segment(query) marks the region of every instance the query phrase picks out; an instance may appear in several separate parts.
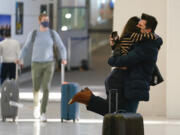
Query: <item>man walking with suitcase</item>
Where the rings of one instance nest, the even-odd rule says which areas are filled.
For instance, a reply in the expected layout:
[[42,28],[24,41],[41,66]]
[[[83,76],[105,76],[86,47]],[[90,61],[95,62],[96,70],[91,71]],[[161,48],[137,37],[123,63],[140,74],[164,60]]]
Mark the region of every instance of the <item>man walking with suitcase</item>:
[[[118,56],[113,56],[109,58],[108,62],[110,66],[115,67],[127,67],[127,70],[123,72],[123,73],[120,78],[120,82],[122,85],[123,95],[122,95],[118,97],[124,96],[125,100],[124,104],[119,104],[119,109],[122,110],[126,110],[126,112],[131,112],[135,113],[136,112],[138,107],[139,101],[149,101],[149,97],[150,83],[152,79],[152,74],[157,60],[158,52],[159,49],[162,44],[162,39],[158,36],[156,40],[149,40],[134,44],[134,48],[126,55]],[[109,112],[108,105],[108,96],[107,94],[107,99],[104,99],[100,97],[93,95],[92,91],[90,89],[86,88],[85,89],[78,93],[70,100],[69,104],[71,104],[75,102],[79,102],[85,104],[88,110],[92,111],[101,115],[105,115]],[[157,25],[157,21],[155,17],[146,14],[142,14],[141,19],[138,24],[137,27],[141,29],[141,33],[147,33],[152,32],[153,34],[155,30]],[[115,111],[115,96],[113,96],[112,99],[112,110]],[[121,100],[120,98],[118,99]]]
[[[35,119],[40,117],[41,121],[47,121],[45,113],[46,113],[46,109],[48,101],[49,91],[49,90],[53,75],[55,66],[55,60],[58,58],[55,58],[57,52],[61,55],[62,64],[67,64],[66,57],[66,49],[60,37],[56,31],[52,30],[49,29],[49,19],[48,15],[43,13],[39,17],[39,22],[40,26],[39,30],[36,30],[30,33],[26,41],[25,45],[24,45],[20,54],[19,60],[17,60],[17,63],[21,64],[21,61],[27,53],[27,51],[32,49],[32,64],[31,66],[32,78],[34,93],[34,115]],[[43,92],[43,96],[41,104],[41,108],[40,109],[39,94],[40,88],[42,85]]]

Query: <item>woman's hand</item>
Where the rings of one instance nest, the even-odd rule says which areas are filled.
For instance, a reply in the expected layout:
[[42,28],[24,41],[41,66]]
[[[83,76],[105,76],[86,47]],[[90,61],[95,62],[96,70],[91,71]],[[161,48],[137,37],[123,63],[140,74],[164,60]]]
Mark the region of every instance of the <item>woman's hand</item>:
[[115,44],[113,38],[111,36],[111,34],[109,40],[110,46],[114,46]]

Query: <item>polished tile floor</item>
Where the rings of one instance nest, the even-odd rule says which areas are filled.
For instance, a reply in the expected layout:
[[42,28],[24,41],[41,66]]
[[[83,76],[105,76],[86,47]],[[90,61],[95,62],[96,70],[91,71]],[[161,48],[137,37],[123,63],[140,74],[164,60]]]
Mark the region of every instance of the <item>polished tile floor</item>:
[[[83,105],[80,105],[80,120],[74,123],[71,121],[66,121],[63,123],[61,123],[60,116],[60,107],[58,102],[50,102],[48,106],[47,115],[48,121],[45,123],[38,121],[40,120],[33,119],[32,113],[33,111],[32,107],[33,105],[31,101],[25,102],[26,101],[21,101],[21,102],[24,106],[25,107],[19,109],[19,116],[15,123],[10,120],[12,119],[9,119],[5,122],[0,121],[0,135],[101,135],[102,133],[102,127],[103,117],[94,113],[87,111]],[[167,119],[162,117],[150,117],[144,116],[145,135],[180,135],[180,120]]]
[[[37,120],[33,119],[33,114],[32,116],[33,111],[32,92],[32,82],[27,78],[30,78],[30,74],[24,75],[21,76],[20,80],[24,80],[20,84],[20,98],[21,98],[20,102],[25,107],[19,108],[18,118],[15,123],[10,120],[3,122],[0,119],[0,135],[102,135],[102,125],[103,117],[94,113],[87,111],[83,105],[80,105],[80,120],[74,124],[72,121],[67,121],[63,123],[60,122],[60,79],[60,74],[56,73],[52,83],[52,88],[50,92],[50,101],[47,109],[47,113],[48,123],[42,123]],[[105,78],[110,71],[110,67],[108,67],[107,63],[107,59],[110,54],[109,48],[103,47],[93,53],[93,62],[92,64],[93,66],[91,70],[85,72],[81,72],[77,71],[69,72],[66,75],[66,81],[74,82],[78,82],[83,87],[88,86],[92,89],[95,94],[100,96],[105,97],[103,83]],[[180,135],[180,120],[175,120],[167,119],[163,117],[153,117],[155,116],[150,117],[144,116],[145,135]]]
[[101,133],[101,124],[95,122],[93,123],[75,123],[77,124],[71,123],[67,123],[53,122],[44,123],[36,122],[19,122],[15,123],[0,123],[0,134],[3,135],[100,135]]
[[[3,135],[101,135],[102,122],[90,122],[71,123],[62,123],[54,121],[53,121],[46,123],[41,123],[37,121],[31,122],[25,122],[21,121],[23,122],[12,123],[8,122],[9,123],[0,123],[0,134]],[[180,125],[173,123],[169,124],[161,123],[163,124],[158,123],[160,124],[155,123],[157,124],[145,124],[145,135],[178,135],[180,134],[180,130],[179,129]]]

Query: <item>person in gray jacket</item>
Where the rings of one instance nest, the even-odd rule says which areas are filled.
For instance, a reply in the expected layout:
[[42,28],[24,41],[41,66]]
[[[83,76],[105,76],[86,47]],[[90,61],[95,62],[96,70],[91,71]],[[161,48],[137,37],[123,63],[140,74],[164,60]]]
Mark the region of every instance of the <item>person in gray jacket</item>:
[[[32,61],[31,68],[32,78],[34,93],[34,117],[36,118],[40,118],[42,122],[43,121],[47,121],[45,113],[46,113],[46,109],[48,101],[49,92],[49,88],[51,83],[54,72],[55,66],[55,60],[54,56],[53,45],[56,44],[58,49],[58,51],[61,56],[61,63],[65,65],[67,64],[66,57],[66,49],[60,37],[56,31],[52,30],[49,29],[49,19],[48,15],[43,13],[44,14],[40,14],[39,19],[40,28],[36,31],[36,35],[34,38],[34,31],[30,32],[24,46],[23,47],[20,54],[19,58],[16,62],[19,64],[22,64],[21,60],[24,58],[28,51],[28,50],[32,49]],[[40,89],[41,85],[43,90],[43,95],[41,105],[41,109],[40,107],[39,93]]]

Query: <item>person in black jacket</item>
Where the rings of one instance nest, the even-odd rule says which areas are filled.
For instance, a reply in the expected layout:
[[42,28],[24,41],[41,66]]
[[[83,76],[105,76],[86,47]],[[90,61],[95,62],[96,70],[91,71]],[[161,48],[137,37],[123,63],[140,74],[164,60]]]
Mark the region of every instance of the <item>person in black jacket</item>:
[[[124,110],[128,112],[136,112],[138,107],[139,101],[149,101],[149,95],[150,83],[152,79],[152,76],[155,65],[157,60],[158,52],[159,49],[162,44],[162,40],[161,38],[157,36],[155,40],[147,40],[133,44],[134,48],[130,51],[129,51],[127,55],[121,55],[123,56],[116,55],[109,58],[108,63],[110,66],[117,67],[127,67],[127,70],[124,70],[122,74],[121,72],[121,77],[119,77],[119,81],[122,85],[121,84],[121,88],[123,91],[124,101],[125,102],[119,105],[119,109]],[[107,95],[107,99],[104,99],[100,97],[96,96],[87,88],[85,88],[85,89],[75,95],[70,102],[70,104],[74,102],[79,102],[85,104],[88,110],[92,111],[99,114],[104,115],[109,112],[108,107],[108,93]],[[150,33],[150,32],[154,33],[155,30],[157,25],[157,21],[155,17],[146,14],[142,14],[141,19],[138,24],[137,27],[141,29],[141,33]],[[115,111],[115,97],[112,97],[112,110]]]
[[[142,42],[145,40],[156,40],[155,34],[151,32],[147,33],[142,33],[140,32],[140,28],[136,27],[140,20],[137,16],[135,16],[130,18],[125,26],[120,38],[119,38],[118,34],[112,34],[116,32],[112,32],[110,36],[110,37],[113,42],[110,43],[111,47],[113,51],[113,56],[116,57],[118,56],[116,55],[127,55],[129,51],[133,49],[134,48],[133,44],[136,43]],[[116,89],[118,90],[119,95],[119,105],[125,104],[123,103],[123,99],[126,103],[126,100],[124,100],[124,95],[122,85],[123,87],[123,81],[118,81],[123,79],[124,70],[127,70],[127,67],[115,67],[108,77],[106,78],[105,82],[105,86],[107,95],[109,94],[109,90]],[[112,36],[115,35],[117,36]],[[113,96],[115,96],[114,94]]]

